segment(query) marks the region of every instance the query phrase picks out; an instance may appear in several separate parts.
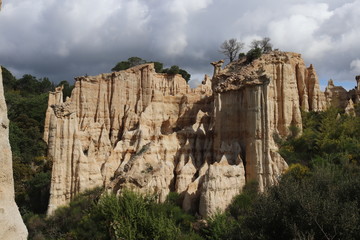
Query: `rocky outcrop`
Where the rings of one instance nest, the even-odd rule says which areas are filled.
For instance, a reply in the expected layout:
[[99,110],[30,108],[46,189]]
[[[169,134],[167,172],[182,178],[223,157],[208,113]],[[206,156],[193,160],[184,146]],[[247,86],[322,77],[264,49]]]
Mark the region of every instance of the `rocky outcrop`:
[[335,86],[333,81],[331,78],[328,82],[328,84],[325,90],[325,94],[328,105],[330,105],[339,108],[344,109],[347,107],[350,96],[349,94],[343,87],[339,86]]
[[10,146],[9,141],[9,121],[7,117],[7,109],[3,92],[3,85],[1,67],[0,68],[0,136],[0,146],[1,150],[0,159],[0,239],[27,239],[27,230],[23,222],[21,217],[17,206],[15,202],[14,187],[13,175],[12,166],[12,155]]
[[198,212],[203,216],[208,216],[219,210],[225,209],[235,195],[241,192],[244,185],[250,180],[258,180],[260,191],[275,183],[287,164],[277,152],[278,148],[273,138],[276,134],[282,138],[289,134],[289,126],[294,125],[301,129],[301,109],[319,111],[325,108],[325,95],[320,91],[315,70],[312,66],[306,67],[299,54],[278,52],[271,52],[249,64],[243,61],[234,62],[221,70],[222,61],[214,62],[214,75],[212,79],[206,76],[201,86],[191,90],[181,76],[155,73],[153,64],[145,64],[123,71],[91,77],[77,77],[71,97],[64,102],[60,88],[50,95],[47,113],[44,139],[48,144],[48,150],[54,161],[53,168],[49,213],[59,206],[67,203],[78,193],[92,187],[103,186],[115,193],[127,188],[146,193],[157,192],[160,201],[164,201],[170,190],[180,193],[184,210]]
[[[260,190],[275,183],[280,175],[287,165],[278,153],[273,136],[277,135],[283,137],[289,135],[289,126],[293,125],[302,129],[301,109],[317,111],[323,110],[325,106],[325,97],[319,88],[317,76],[313,67],[306,68],[300,54],[292,53],[273,52],[265,55],[249,64],[244,60],[232,63],[214,77],[215,105],[214,118],[215,126],[214,149],[215,159],[219,159],[222,154],[218,154],[224,144],[238,144],[241,149],[240,155],[244,160],[246,180],[258,180]],[[239,156],[234,156],[227,161],[234,162]]]
[[358,104],[360,103],[360,75],[359,75],[355,77],[357,84],[354,89],[350,90],[348,93],[349,98],[351,99],[353,103]]
[[353,116],[357,115],[355,113],[355,109],[354,104],[351,98],[348,102],[348,103],[345,109],[345,113],[348,115]]
[[[200,129],[205,127],[201,124],[196,130],[191,127],[197,120],[205,122],[209,115],[199,113],[210,111],[211,93],[210,79],[206,77],[202,86],[194,90],[190,89],[185,80],[179,75],[156,74],[153,64],[146,64],[123,71],[100,75],[95,77],[81,77],[76,79],[75,88],[70,99],[62,103],[61,88],[50,94],[45,130],[45,140],[48,144],[48,150],[54,161],[49,209],[49,214],[58,206],[67,203],[77,193],[96,186],[104,186],[111,187],[115,193],[124,187],[137,189],[147,192],[155,191],[159,193],[160,200],[164,200],[170,190],[175,190],[175,168],[179,160],[189,162],[191,153],[187,150],[195,151],[195,144],[199,144],[202,137]],[[195,143],[198,135],[199,141]],[[198,152],[203,151],[199,148]]]
[[339,86],[335,86],[333,81],[331,78],[328,82],[328,84],[325,90],[325,94],[327,106],[331,106],[344,110],[346,114],[354,116],[355,114],[356,116],[355,109],[355,105],[353,104],[359,104],[360,102],[360,76],[356,76],[355,78],[357,83],[355,87],[349,91],[345,90],[343,87]]

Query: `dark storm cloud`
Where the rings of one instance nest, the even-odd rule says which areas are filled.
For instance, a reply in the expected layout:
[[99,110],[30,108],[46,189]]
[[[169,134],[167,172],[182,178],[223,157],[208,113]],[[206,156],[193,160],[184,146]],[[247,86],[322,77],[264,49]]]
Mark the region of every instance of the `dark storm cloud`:
[[175,64],[188,70],[198,82],[204,74],[213,72],[209,62],[223,58],[217,49],[224,40],[235,37],[246,42],[246,47],[255,38],[270,36],[275,47],[283,50],[301,52],[307,64],[313,63],[321,79],[333,78],[338,81],[353,80],[354,75],[360,73],[360,47],[358,43],[360,36],[360,18],[358,13],[360,9],[360,1],[345,1],[341,0],[323,1],[309,0],[247,1],[225,0],[221,1],[201,0],[107,0],[100,1],[89,0],[10,0],[4,1],[0,19],[0,63],[13,71],[19,77],[26,72],[41,77],[48,76],[52,81],[70,80],[75,76],[87,74],[93,75],[109,71],[117,62],[135,55],[147,60],[161,61],[170,66]]

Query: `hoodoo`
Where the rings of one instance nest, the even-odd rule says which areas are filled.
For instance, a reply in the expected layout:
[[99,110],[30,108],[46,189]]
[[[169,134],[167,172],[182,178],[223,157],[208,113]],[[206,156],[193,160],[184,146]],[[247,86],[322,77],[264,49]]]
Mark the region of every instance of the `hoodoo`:
[[226,208],[234,196],[241,192],[246,182],[253,180],[258,182],[260,190],[275,183],[282,172],[287,168],[287,164],[277,152],[278,148],[274,140],[275,134],[283,138],[289,134],[289,126],[294,125],[302,129],[301,109],[318,111],[325,108],[325,95],[320,90],[315,69],[311,66],[307,68],[299,54],[275,51],[263,55],[249,64],[245,59],[230,63],[223,70],[221,61],[213,63],[215,70],[212,79],[206,76],[202,85],[195,89],[191,89],[180,75],[173,75],[156,73],[153,64],[145,64],[119,72],[76,78],[75,87],[70,98],[63,102],[61,87],[50,93],[46,118],[44,139],[48,144],[48,151],[53,160],[50,203],[48,213],[51,214],[58,206],[66,204],[78,193],[96,186],[102,186],[115,193],[127,188],[146,193],[158,193],[160,201],[164,201],[170,190],[180,193],[184,210],[199,212],[203,216],[209,216],[215,212]]
[[4,96],[3,85],[2,72],[0,67],[0,135],[0,147],[1,151],[0,158],[0,239],[27,239],[27,230],[23,222],[19,211],[15,201],[14,184],[12,166],[12,155],[10,146],[9,141],[9,121],[7,115],[7,109]]

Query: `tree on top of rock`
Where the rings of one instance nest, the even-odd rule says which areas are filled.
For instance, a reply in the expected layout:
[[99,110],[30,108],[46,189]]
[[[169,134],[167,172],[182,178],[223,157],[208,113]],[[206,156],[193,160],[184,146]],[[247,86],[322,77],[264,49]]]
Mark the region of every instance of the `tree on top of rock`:
[[177,74],[181,74],[184,79],[188,82],[190,80],[191,76],[186,70],[182,69],[178,66],[174,65],[169,68],[163,69],[163,63],[155,61],[147,61],[138,57],[131,57],[126,61],[122,61],[117,63],[111,70],[112,71],[118,71],[125,70],[132,67],[143,64],[148,63],[154,63],[155,72],[160,73],[165,73],[173,75]]
[[263,39],[259,40],[254,40],[252,41],[250,46],[252,49],[256,49],[257,48],[261,49],[262,53],[267,53],[271,51],[272,51],[272,44],[270,43],[271,39],[268,37],[264,37]]
[[146,62],[146,61],[139,57],[131,57],[126,61],[122,61],[117,63],[111,70],[112,71],[118,71],[125,70],[132,67],[143,64],[147,63]]
[[219,51],[225,55],[230,61],[231,63],[237,57],[240,50],[244,47],[244,43],[236,40],[238,39],[235,38],[231,38],[233,39],[225,40],[220,47],[220,49]]
[[178,67],[180,66],[175,65],[171,66],[168,70],[168,68],[162,70],[161,72],[163,73],[172,74],[170,75],[180,74],[186,81],[187,83],[190,80],[191,76],[191,74],[190,74],[185,70]]

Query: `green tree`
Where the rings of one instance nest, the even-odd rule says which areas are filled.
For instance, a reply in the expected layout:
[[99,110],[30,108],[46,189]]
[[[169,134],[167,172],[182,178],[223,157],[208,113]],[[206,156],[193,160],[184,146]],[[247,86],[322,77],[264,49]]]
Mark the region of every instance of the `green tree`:
[[154,63],[155,72],[160,73],[166,73],[174,75],[177,74],[181,74],[184,79],[188,82],[192,76],[185,70],[178,67],[180,66],[174,65],[169,68],[163,69],[163,63],[155,61],[153,62],[152,61],[148,62],[138,57],[131,57],[126,61],[122,61],[117,63],[111,70],[112,71],[119,71],[128,69],[128,68],[142,64],[148,63]]
[[42,79],[40,79],[40,82],[38,84],[39,92],[44,93],[46,93],[53,90],[55,87],[54,83],[53,83],[49,80],[50,79],[46,77]]
[[249,50],[246,55],[247,61],[248,62],[250,63],[256,59],[260,57],[261,57],[262,53],[262,50],[259,48],[256,48]]
[[2,70],[3,84],[5,91],[7,90],[14,89],[16,83],[16,79],[8,69],[2,66]]
[[112,71],[118,71],[125,70],[132,67],[146,63],[146,61],[141,58],[137,57],[131,57],[126,61],[122,61],[117,63],[111,70]]
[[188,82],[190,80],[191,76],[186,70],[179,68],[179,66],[175,65],[172,66],[168,69],[163,69],[163,73],[171,74],[172,75],[179,74]]
[[285,174],[278,185],[270,188],[268,192],[264,194],[253,204],[252,211],[246,216],[242,225],[244,239],[298,239],[302,237],[313,239],[359,239],[360,221],[359,213],[360,207],[360,200],[356,197],[360,192],[359,170],[352,168],[347,169],[342,167],[329,166],[314,168],[310,174],[305,175],[299,179],[297,174]]
[[23,91],[21,92],[25,94],[38,93],[38,81],[36,77],[29,74],[24,74],[23,77],[16,81],[16,84],[15,89],[18,90]]
[[111,70],[112,71],[118,71],[125,70],[129,68],[130,68],[130,63],[127,61],[120,61],[122,62],[118,62]]
[[280,154],[290,163],[301,163],[308,166],[315,164],[320,161],[322,165],[324,162],[334,164],[345,164],[351,162],[360,163],[360,151],[358,150],[360,147],[360,117],[349,116],[340,113],[338,109],[330,108],[323,112],[317,112],[303,113],[303,134],[298,137],[290,137],[280,143]]
[[179,69],[179,74],[181,74],[184,79],[188,82],[190,80],[191,76],[187,71],[183,69]]
[[130,67],[136,66],[139,65],[144,64],[147,62],[141,58],[137,57],[130,57],[128,60],[128,61],[130,65]]
[[163,63],[159,62],[154,62],[154,64],[155,72],[160,73],[163,71]]
[[166,72],[169,74],[174,74],[172,75],[178,74],[180,69],[179,66],[175,65],[174,65],[172,66],[171,66],[169,70]]

